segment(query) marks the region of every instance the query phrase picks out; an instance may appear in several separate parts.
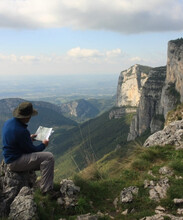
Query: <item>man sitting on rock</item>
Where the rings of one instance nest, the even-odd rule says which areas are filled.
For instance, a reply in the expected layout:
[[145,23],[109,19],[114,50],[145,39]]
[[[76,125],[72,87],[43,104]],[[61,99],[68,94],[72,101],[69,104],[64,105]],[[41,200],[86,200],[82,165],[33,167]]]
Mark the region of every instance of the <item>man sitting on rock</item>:
[[14,117],[5,122],[2,132],[3,146],[3,155],[6,163],[11,170],[17,172],[35,170],[40,170],[42,175],[40,186],[42,192],[45,193],[52,191],[53,187],[54,167],[54,158],[52,153],[48,152],[41,152],[48,146],[49,140],[43,140],[41,144],[37,146],[33,145],[33,141],[36,135],[31,135],[27,128],[27,124],[33,115],[34,116],[39,113],[33,108],[32,103],[28,102],[22,102],[13,112]]

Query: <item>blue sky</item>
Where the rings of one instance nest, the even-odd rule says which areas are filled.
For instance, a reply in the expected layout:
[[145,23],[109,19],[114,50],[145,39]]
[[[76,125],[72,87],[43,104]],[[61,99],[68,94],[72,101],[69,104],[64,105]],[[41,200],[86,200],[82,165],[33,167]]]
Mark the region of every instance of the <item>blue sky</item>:
[[168,41],[183,37],[183,0],[177,0],[92,0],[0,0],[0,70],[1,76],[18,75],[40,75],[107,74],[119,74],[123,70],[137,63],[142,65],[157,66],[165,65],[167,58],[167,49]]

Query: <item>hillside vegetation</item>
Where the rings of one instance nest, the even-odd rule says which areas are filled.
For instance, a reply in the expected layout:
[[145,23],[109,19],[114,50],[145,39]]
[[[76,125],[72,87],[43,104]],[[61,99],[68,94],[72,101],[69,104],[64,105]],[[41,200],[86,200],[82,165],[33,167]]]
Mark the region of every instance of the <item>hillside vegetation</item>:
[[124,114],[123,118],[117,119],[109,119],[109,112],[107,112],[94,119],[88,121],[72,129],[66,131],[60,130],[55,131],[55,137],[52,144],[50,149],[56,156],[56,166],[55,179],[58,180],[61,178],[69,177],[96,161],[97,161],[105,155],[113,150],[117,147],[123,148],[126,142],[126,138],[129,131],[130,124],[133,114]]
[[[136,219],[140,219],[146,216],[151,216],[155,214],[155,208],[159,205],[163,206],[166,210],[167,213],[176,214],[178,206],[173,203],[173,198],[183,198],[183,178],[175,178],[175,176],[182,176],[183,170],[183,149],[175,150],[174,146],[166,146],[164,147],[156,146],[149,148],[145,148],[134,142],[128,145],[134,151],[128,151],[124,160],[124,151],[121,149],[111,153],[101,159],[98,163],[90,165],[87,169],[83,171],[74,177],[75,184],[81,188],[81,191],[77,207],[73,210],[67,211],[62,210],[56,205],[49,200],[49,198],[40,197],[38,192],[35,197],[38,202],[41,198],[42,204],[45,204],[47,212],[45,213],[38,203],[41,219],[50,218],[54,206],[55,213],[53,219],[57,219],[60,217],[64,217],[71,220],[76,218],[77,215],[90,212],[91,213],[96,213],[100,210],[104,215],[101,219],[131,220]],[[149,190],[144,188],[144,180],[152,180],[156,181],[160,178],[159,169],[164,166],[169,166],[174,172],[174,176],[170,177],[170,187],[167,193],[167,197],[159,202],[154,201],[149,198]],[[113,203],[116,197],[120,198],[120,192],[125,188],[130,186],[135,186],[139,188],[139,193],[134,198],[132,202],[123,204],[118,201],[116,209]],[[128,214],[123,216],[122,212],[128,209]],[[169,217],[165,218],[166,219],[170,219]]]
[[[75,172],[69,172],[76,185],[81,188],[78,204],[73,210],[61,210],[58,205],[50,201],[48,197],[44,198],[38,192],[35,196],[39,210],[40,219],[50,218],[50,215],[54,219],[64,218],[70,220],[76,219],[76,216],[87,213],[100,213],[101,215],[100,219],[107,220],[111,219],[122,220],[129,220],[142,219],[147,216],[152,216],[156,214],[155,210],[159,205],[165,210],[163,219],[171,219],[170,215],[179,216],[176,211],[182,208],[183,205],[174,203],[174,199],[183,199],[183,148],[176,149],[175,146],[169,145],[163,146],[154,146],[147,148],[143,147],[143,144],[149,134],[148,133],[133,141],[127,143],[122,139],[118,140],[122,147],[115,148],[110,152],[107,153],[96,162],[91,163],[88,167],[77,173]],[[150,189],[145,187],[145,182],[158,182],[162,177],[159,169],[163,167],[168,167],[174,175],[168,176],[169,186],[165,198],[156,201],[150,198]],[[138,187],[138,194],[133,195],[133,201],[125,203],[120,202],[122,190],[132,187]],[[172,121],[177,120],[182,111],[182,104],[169,113],[168,116]],[[121,120],[122,123],[130,121],[131,115],[126,115]],[[45,206],[47,211],[46,213],[40,206],[40,198]],[[86,124],[81,125],[83,132],[87,133]],[[107,116],[104,114],[101,119],[104,122]],[[62,167],[58,166],[59,172],[62,172]],[[55,183],[55,188],[58,188],[58,183]],[[74,147],[72,152],[77,152]],[[80,164],[78,160],[75,166]],[[95,122],[94,125],[99,119],[99,117]],[[53,215],[53,208],[54,210],[54,218]]]

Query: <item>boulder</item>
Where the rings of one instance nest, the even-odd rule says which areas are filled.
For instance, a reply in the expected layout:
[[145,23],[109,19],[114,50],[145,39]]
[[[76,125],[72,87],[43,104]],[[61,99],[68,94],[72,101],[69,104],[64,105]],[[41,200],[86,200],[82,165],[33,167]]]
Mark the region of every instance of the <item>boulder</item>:
[[149,138],[145,141],[144,146],[147,147],[158,145],[163,146],[168,144],[177,146],[179,147],[183,145],[183,120],[179,120],[181,121],[175,121],[166,126],[163,130],[159,131],[148,137]]
[[166,177],[159,180],[160,181],[156,181],[150,180],[152,181],[145,180],[144,183],[144,188],[150,188],[149,193],[149,198],[158,202],[159,202],[161,198],[162,199],[166,197],[168,188],[170,187],[169,183],[169,179]]
[[128,203],[133,201],[133,195],[137,195],[138,194],[138,190],[140,190],[135,186],[131,186],[127,188],[125,188],[123,189],[120,194],[120,199],[121,203]]
[[161,167],[159,170],[159,172],[162,176],[163,175],[170,177],[173,176],[174,173],[173,170],[166,166],[163,166],[165,167]]
[[72,180],[69,180],[65,179],[60,182],[60,186],[61,198],[60,198],[56,201],[61,205],[65,207],[66,209],[75,207],[77,205],[77,201],[80,190],[80,187],[76,186],[75,185]]
[[21,188],[25,186],[29,187],[33,187],[35,184],[36,179],[36,175],[35,172],[14,172],[10,171],[7,165],[3,162],[2,162],[0,166],[0,195],[1,193],[0,202],[0,217],[7,216],[9,213],[10,209],[10,205],[18,194]]
[[33,191],[28,187],[22,187],[22,188],[19,193],[15,198],[12,203],[10,207],[10,211],[9,218],[14,220],[18,220],[22,219],[25,220],[30,220],[34,219],[34,220],[38,219],[37,212],[37,208],[35,203],[33,199]]

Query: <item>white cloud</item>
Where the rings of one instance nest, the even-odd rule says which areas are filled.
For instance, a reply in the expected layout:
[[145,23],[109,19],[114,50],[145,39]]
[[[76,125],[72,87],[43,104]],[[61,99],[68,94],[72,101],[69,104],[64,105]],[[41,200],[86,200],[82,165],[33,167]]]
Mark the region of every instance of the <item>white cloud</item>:
[[112,0],[114,1],[108,0],[53,0],[0,0],[0,27],[19,28],[43,28],[68,27],[76,29],[84,29],[107,30],[125,33],[138,33],[142,32],[183,30],[183,1],[181,0]]
[[67,53],[61,56],[59,55],[42,55],[38,56],[32,55],[23,55],[19,56],[14,54],[7,55],[3,54],[0,54],[0,62],[4,61],[18,63],[33,63],[31,64],[39,63],[43,63],[48,62],[53,63],[57,63],[65,61],[74,60],[78,60],[82,62],[91,62],[89,61],[97,62],[101,60],[102,61],[106,59],[110,60],[115,59],[121,58],[121,49],[117,48],[112,50],[102,51],[95,49],[89,49],[85,48],[81,49],[80,47],[75,47],[77,48],[73,48],[66,52]]
[[116,49],[109,51],[106,52],[106,56],[109,57],[113,57],[120,56],[122,52],[121,53],[121,49],[117,48],[119,49]]
[[98,50],[94,49],[82,49],[79,47],[75,48],[74,48],[68,51],[67,54],[67,55],[71,57],[82,58],[98,57],[102,55]]
[[76,47],[78,48],[73,48],[68,51],[62,55],[51,54],[45,55],[44,54],[40,55],[33,55],[29,54],[25,55],[9,54],[0,54],[0,68],[2,73],[6,75],[22,74],[23,75],[29,74],[33,75],[50,74],[65,74],[69,73],[74,74],[108,73],[118,73],[121,69],[121,63],[127,63],[126,61],[128,58],[124,56],[119,48],[110,50],[100,51],[102,50],[84,48]]
[[40,57],[33,56],[31,55],[18,56],[14,54],[7,55],[1,54],[0,55],[0,61],[4,61],[15,62],[32,62],[39,61],[40,59]]
[[134,62],[142,62],[144,60],[140,57],[132,57],[130,60]]
[[117,74],[133,65],[137,63],[139,64],[151,66],[158,66],[165,62],[165,60],[162,60],[162,55],[153,54],[155,56],[148,59],[143,57],[133,57],[127,54],[124,54],[119,48],[110,50],[102,51],[98,50],[86,49],[82,49],[79,47],[77,48],[73,48],[63,55],[58,55],[54,54],[46,55],[39,55],[39,56],[27,54],[22,56],[14,54],[0,54],[0,63],[1,75],[26,75],[30,74],[33,75],[50,74],[48,75],[57,74],[86,74],[101,73],[99,74],[112,73]]

